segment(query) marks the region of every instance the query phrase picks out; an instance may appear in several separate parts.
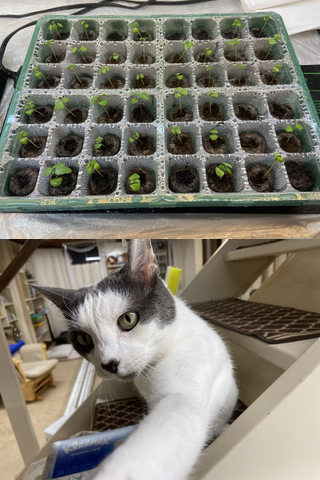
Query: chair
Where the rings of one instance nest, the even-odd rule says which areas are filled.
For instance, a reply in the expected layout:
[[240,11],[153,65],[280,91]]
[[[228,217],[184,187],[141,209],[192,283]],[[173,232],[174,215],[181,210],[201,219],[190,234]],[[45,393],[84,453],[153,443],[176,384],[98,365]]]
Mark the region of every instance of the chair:
[[44,400],[40,395],[46,388],[53,388],[57,386],[53,383],[52,371],[56,366],[59,360],[53,359],[48,360],[46,350],[46,344],[33,344],[22,346],[19,351],[13,354],[13,359],[20,382],[24,397],[26,401]]

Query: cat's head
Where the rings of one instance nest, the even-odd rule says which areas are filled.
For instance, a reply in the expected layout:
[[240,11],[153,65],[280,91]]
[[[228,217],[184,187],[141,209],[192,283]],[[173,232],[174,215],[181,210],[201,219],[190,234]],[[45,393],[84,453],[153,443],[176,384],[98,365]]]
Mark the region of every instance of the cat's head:
[[102,378],[117,378],[127,380],[134,378],[145,370],[149,366],[156,363],[164,354],[168,340],[168,329],[175,318],[175,303],[173,297],[159,276],[159,268],[149,240],[129,240],[127,263],[122,268],[96,284],[76,290],[69,290],[57,288],[34,286],[57,306],[62,312],[68,321],[69,327],[69,338],[74,347],[82,356],[95,365],[97,373]]

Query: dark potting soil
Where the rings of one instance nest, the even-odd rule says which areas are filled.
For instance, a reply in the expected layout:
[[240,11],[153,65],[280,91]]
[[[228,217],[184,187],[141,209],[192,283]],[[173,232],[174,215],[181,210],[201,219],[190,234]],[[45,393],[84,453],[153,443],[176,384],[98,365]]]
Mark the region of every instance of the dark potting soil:
[[237,53],[237,58],[234,52],[227,52],[226,54],[225,52],[225,57],[228,61],[233,62],[244,62],[246,61],[246,57],[245,54],[241,53]]
[[211,190],[220,193],[226,193],[234,191],[234,173],[228,174],[230,173],[225,172],[223,177],[219,177],[216,173],[216,167],[220,167],[218,163],[217,164],[213,164],[208,167],[206,171],[208,185]]
[[241,33],[237,30],[234,30],[233,29],[225,31],[222,35],[223,38],[231,40],[231,39],[236,38],[241,39],[242,37]]
[[140,134],[139,139],[135,139],[133,143],[130,143],[129,150],[131,155],[137,156],[142,155],[152,155],[154,154],[156,150],[154,144],[152,140],[148,135],[144,134]]
[[260,60],[265,61],[269,60],[273,60],[275,59],[274,55],[271,54],[266,51],[259,50],[255,50],[255,56]]
[[143,38],[147,38],[146,42],[147,41],[153,41],[153,39],[150,33],[144,30],[142,30],[135,34],[134,39],[136,41],[144,41],[140,39]]
[[87,30],[87,31],[82,33],[79,38],[82,41],[93,41],[97,39],[98,38],[98,34],[95,31],[91,30]]
[[[140,195],[149,194],[153,192],[156,188],[156,184],[155,180],[153,176],[146,168],[142,167],[134,167],[129,173],[127,178],[125,182],[125,188],[127,193],[130,194]],[[130,186],[130,177],[136,172],[140,177],[140,188],[136,191],[132,190]]]
[[240,82],[239,81],[239,77],[240,76],[229,79],[229,83],[233,86],[238,87],[251,86],[251,84],[247,78],[243,75],[241,75]]
[[91,87],[93,82],[93,79],[89,77],[80,77],[81,83],[76,77],[71,83],[71,89],[86,89]]
[[169,121],[176,122],[188,122],[193,120],[193,114],[191,110],[182,105],[181,110],[179,105],[171,109],[167,114],[167,118]]
[[282,83],[279,77],[273,73],[264,73],[262,74],[261,75],[261,79],[264,84],[269,85],[278,85]]
[[299,138],[295,135],[290,133],[285,132],[283,132],[279,134],[278,133],[277,138],[281,149],[289,153],[298,153],[302,152],[302,144]]
[[52,36],[52,39],[60,41],[63,41],[70,37],[70,32],[59,32],[59,35],[56,31]]
[[89,178],[88,186],[90,195],[107,195],[112,193],[116,189],[117,185],[118,174],[116,170],[108,167],[104,167],[97,170],[93,170]]
[[117,123],[122,120],[123,115],[123,111],[121,108],[117,107],[110,107],[107,109],[108,115],[105,111],[102,115],[100,115],[98,119],[98,123],[104,123],[108,124],[113,123]]
[[191,135],[187,133],[182,132],[179,136],[175,134],[169,138],[168,145],[168,149],[169,153],[176,155],[180,155],[193,154],[194,152],[194,148],[192,139]]
[[190,86],[189,80],[184,76],[182,80],[179,81],[175,74],[174,76],[171,77],[168,82],[168,88],[174,88],[178,87],[185,88],[189,88]]
[[65,57],[65,55],[64,54],[60,54],[56,53],[55,55],[51,54],[49,57],[45,58],[44,63],[48,64],[55,63],[59,63],[63,61]]
[[186,39],[186,36],[184,34],[177,32],[173,32],[169,34],[165,37],[168,41],[178,40],[182,41]]
[[285,162],[285,164],[291,186],[299,191],[308,191],[312,188],[314,181],[314,173],[312,169],[306,165],[298,162],[292,161]]
[[250,33],[253,37],[258,38],[267,38],[268,36],[265,32],[265,31],[260,28],[252,28],[250,31]]
[[293,114],[292,108],[290,106],[281,104],[275,104],[269,104],[269,108],[271,115],[278,119],[288,119],[292,118]]
[[30,194],[35,188],[39,171],[37,168],[27,167],[19,171],[11,177],[9,184],[9,190],[12,195],[17,196],[25,196]]
[[258,119],[258,112],[256,108],[250,105],[246,104],[241,104],[234,107],[235,114],[240,120],[247,121],[254,121]]
[[51,120],[53,113],[53,108],[48,106],[41,106],[37,107],[37,106],[34,108],[38,111],[33,111],[33,113],[29,116],[28,117],[28,123],[31,124],[41,124],[46,123]]
[[240,140],[241,146],[247,153],[251,153],[255,154],[264,153],[265,151],[265,143],[263,138],[259,135],[255,133],[249,132],[240,135]]
[[226,140],[220,135],[219,134],[217,140],[214,141],[210,139],[210,136],[203,139],[203,148],[210,154],[227,154],[228,150],[228,148]]
[[169,187],[171,191],[178,193],[191,193],[198,192],[200,185],[198,172],[194,168],[190,166],[185,165],[177,168],[172,172],[169,178]]
[[[71,172],[62,176],[62,181],[60,185],[56,187],[52,186],[49,182],[48,189],[48,191],[49,195],[54,196],[65,196],[69,194],[75,189],[77,180],[78,172],[73,168],[71,168]],[[52,178],[56,178],[55,174],[54,176],[53,174]]]
[[40,83],[38,87],[40,89],[52,89],[56,88],[59,84],[60,82],[60,78],[56,76],[49,76],[44,78]]
[[81,137],[77,135],[67,135],[61,139],[58,143],[56,147],[56,152],[57,156],[62,157],[73,157],[78,155],[81,153],[83,146],[84,138]]
[[106,134],[108,135],[103,136],[102,145],[100,148],[93,147],[93,155],[96,156],[112,156],[116,155],[119,151],[120,149],[121,143],[118,137],[114,135],[110,134]]
[[248,168],[247,171],[248,180],[251,188],[261,193],[266,192],[272,192],[274,189],[274,181],[271,171],[264,177],[264,175],[268,172],[269,168],[262,165],[253,165]]
[[125,36],[121,33],[117,31],[110,33],[106,38],[107,41],[123,41],[125,40]]
[[192,34],[193,38],[194,38],[197,40],[212,40],[212,36],[208,30],[204,28],[202,28],[195,30]]
[[210,105],[209,103],[204,105],[199,109],[199,113],[201,118],[206,121],[223,121],[224,119],[224,113],[222,109],[218,104],[214,103],[211,104],[211,113],[210,110]]
[[202,63],[213,63],[214,61],[214,59],[209,55],[208,55],[204,52],[198,52],[194,57],[197,62]]
[[139,89],[151,88],[155,88],[155,84],[151,77],[145,75],[143,79],[136,79],[133,83],[132,88]]
[[146,65],[153,64],[154,62],[154,61],[153,57],[149,55],[144,55],[146,56],[140,55],[142,56],[137,57],[133,63],[135,64]]
[[118,54],[118,58],[119,59],[115,60],[112,55],[108,57],[107,61],[106,59],[106,64],[111,64],[118,65],[123,63],[127,60],[125,58],[122,54]]
[[219,82],[215,79],[211,77],[203,77],[197,80],[197,85],[203,88],[218,87],[219,87]]
[[36,157],[40,156],[43,152],[45,148],[47,139],[47,137],[43,136],[37,136],[39,137],[34,137],[29,139],[38,147],[36,147],[29,141],[25,144],[23,145],[20,153],[20,157],[23,158],[27,158]]
[[80,57],[80,59],[75,63],[80,64],[89,64],[94,62],[95,60],[95,56],[87,55],[88,56],[84,56],[84,58]]
[[187,62],[186,55],[184,55],[181,57],[182,54],[180,53],[175,53],[170,55],[164,60],[168,63],[176,63],[180,64],[185,63]]
[[110,82],[110,80],[107,80],[101,87],[101,89],[120,89],[124,87],[125,85],[125,80],[124,80],[120,78],[112,78]]
[[68,113],[65,117],[65,123],[67,124],[72,123],[79,124],[83,122],[87,119],[88,115],[88,111],[84,109],[74,107],[70,109],[70,112],[72,113]]
[[141,108],[138,106],[134,108],[130,115],[130,122],[133,123],[150,123],[154,121],[155,117],[151,111],[146,107],[142,105]]

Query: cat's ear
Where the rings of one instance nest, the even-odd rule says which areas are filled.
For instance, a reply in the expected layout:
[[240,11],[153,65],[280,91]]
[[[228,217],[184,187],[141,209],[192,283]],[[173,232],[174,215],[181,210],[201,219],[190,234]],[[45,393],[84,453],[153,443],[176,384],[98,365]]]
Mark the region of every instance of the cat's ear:
[[37,290],[56,305],[62,312],[66,318],[71,319],[73,318],[76,295],[75,296],[76,290],[57,288],[40,286],[32,284],[31,286]]
[[159,269],[157,261],[152,249],[151,240],[141,240],[135,239],[133,240],[129,240],[128,245],[128,253],[126,267],[126,271],[130,274],[134,276],[142,279],[148,284],[152,286],[155,284],[157,276],[159,275]]

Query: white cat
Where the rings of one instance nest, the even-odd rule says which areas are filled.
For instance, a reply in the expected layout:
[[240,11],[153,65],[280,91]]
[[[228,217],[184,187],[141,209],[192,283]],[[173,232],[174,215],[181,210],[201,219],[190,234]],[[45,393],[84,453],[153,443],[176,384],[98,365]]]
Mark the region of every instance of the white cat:
[[93,480],[187,480],[208,438],[219,435],[225,428],[235,406],[238,392],[233,373],[233,366],[225,344],[215,331],[183,302],[171,294],[159,276],[159,269],[149,240],[133,240],[129,242],[128,259],[125,266],[96,285],[78,290],[67,290],[42,287],[36,287],[60,308],[70,323],[70,338],[76,350],[95,366],[98,375],[104,379],[117,378],[121,381],[133,381],[141,394],[147,401],[149,413],[140,423],[136,431],[117,449],[103,461]]

